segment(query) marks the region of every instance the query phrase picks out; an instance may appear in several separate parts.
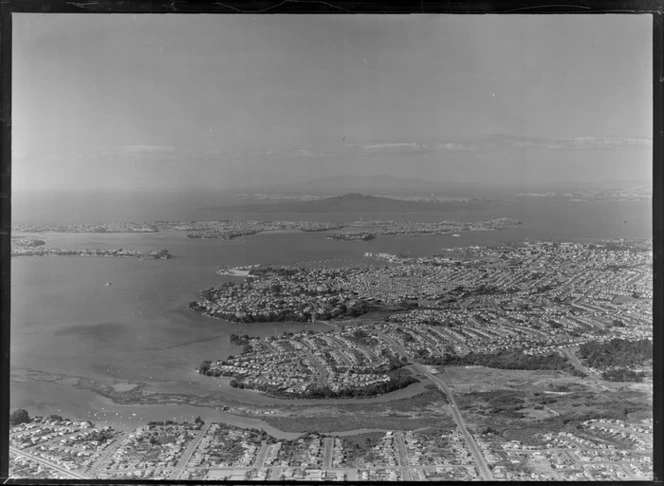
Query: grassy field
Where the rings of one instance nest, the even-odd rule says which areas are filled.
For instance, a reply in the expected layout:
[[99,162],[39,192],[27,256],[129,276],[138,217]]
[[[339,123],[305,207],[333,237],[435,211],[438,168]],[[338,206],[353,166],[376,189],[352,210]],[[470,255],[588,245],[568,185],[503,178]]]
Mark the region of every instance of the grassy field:
[[471,429],[479,434],[488,427],[499,430],[505,440],[518,440],[527,444],[537,445],[543,443],[536,437],[539,433],[566,431],[575,431],[580,423],[586,420],[603,418],[629,421],[652,417],[652,398],[649,393],[636,391],[631,389],[629,393],[619,388],[612,390],[596,390],[571,383],[568,388],[558,383],[558,388],[570,391],[551,393],[549,386],[542,386],[539,391],[532,387],[521,390],[505,389],[459,394],[455,395],[460,410]]
[[[594,418],[602,418],[635,421],[652,417],[652,393],[649,387],[607,383],[600,386],[589,380],[575,377],[563,372],[547,371],[501,370],[480,367],[458,367],[444,367],[440,376],[451,388],[465,421],[474,433],[481,433],[489,427],[498,431],[504,440],[519,440],[527,444],[542,444],[536,436],[542,432],[578,431],[577,427],[582,421]],[[321,433],[368,429],[391,430],[414,430],[425,427],[454,427],[445,395],[432,385],[426,385],[423,392],[410,398],[372,404],[360,402],[316,407],[289,407],[282,416],[277,415],[264,418],[270,425],[287,432],[317,431]]]
[[353,411],[372,411],[377,413],[389,410],[405,412],[411,413],[416,412],[424,412],[429,411],[433,408],[442,411],[447,403],[446,396],[433,385],[426,385],[425,392],[412,397],[389,402],[372,404],[368,405],[364,404],[355,404],[343,405],[342,408],[350,412]]
[[342,439],[349,448],[363,448],[372,447],[376,445],[386,435],[382,432],[373,432],[369,433],[366,433],[343,437]]
[[336,404],[328,402],[324,405],[315,405],[297,406],[297,401],[294,401],[292,406],[278,408],[281,413],[275,413],[281,416],[326,416],[359,414],[372,415],[386,415],[392,413],[402,413],[414,417],[426,415],[444,416],[448,415],[446,396],[432,385],[423,385],[421,393],[408,398],[404,398],[385,402],[369,402],[362,400]]
[[461,366],[439,367],[441,377],[455,393],[491,391],[495,389],[512,388],[522,390],[541,390],[548,387],[553,391],[557,391],[558,385],[586,387],[582,378],[572,376],[567,373],[556,371],[532,370],[506,370],[474,366],[469,367]]
[[[345,415],[325,417],[271,417],[263,419],[269,424],[285,432],[311,432],[315,431],[320,433],[367,429],[408,430],[413,430],[424,427],[431,427],[441,425],[442,418],[438,417],[422,417],[418,418],[368,415]],[[449,418],[450,424],[454,421]]]

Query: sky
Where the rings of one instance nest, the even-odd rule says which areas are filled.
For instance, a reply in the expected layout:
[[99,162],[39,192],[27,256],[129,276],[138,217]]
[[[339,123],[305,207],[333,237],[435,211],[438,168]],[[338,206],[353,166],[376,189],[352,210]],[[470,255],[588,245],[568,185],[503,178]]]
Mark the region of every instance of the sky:
[[336,175],[386,175],[439,181],[490,184],[554,181],[650,180],[652,161],[652,18],[648,15],[395,15],[151,15],[15,14],[13,20],[13,191],[72,189],[112,190],[183,189],[212,190],[300,181]]

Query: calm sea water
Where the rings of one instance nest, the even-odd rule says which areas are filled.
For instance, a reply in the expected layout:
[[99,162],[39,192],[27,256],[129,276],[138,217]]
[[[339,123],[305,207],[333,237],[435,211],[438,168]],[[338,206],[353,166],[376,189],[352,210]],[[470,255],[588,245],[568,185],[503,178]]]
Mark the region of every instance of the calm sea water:
[[[325,239],[324,234],[259,234],[243,240],[224,241],[187,239],[183,232],[165,232],[153,234],[42,234],[49,246],[73,248],[135,248],[168,249],[173,255],[173,259],[164,261],[85,257],[12,257],[11,360],[13,370],[36,370],[72,376],[82,376],[105,382],[122,381],[147,384],[152,391],[203,395],[216,393],[223,397],[251,404],[282,403],[258,394],[234,389],[197,374],[193,369],[204,359],[223,358],[239,350],[228,341],[231,333],[267,335],[305,328],[304,324],[241,325],[210,319],[191,312],[186,308],[189,302],[196,299],[200,290],[230,279],[215,274],[216,265],[289,263],[305,259],[338,258],[360,262],[365,251],[401,252],[413,255],[430,255],[445,247],[542,239],[650,238],[650,209],[647,203],[579,203],[561,202],[555,206],[538,200],[530,204],[513,203],[494,210],[452,215],[437,219],[480,220],[503,216],[519,218],[525,223],[517,228],[500,232],[464,233],[460,239],[447,236],[413,238],[383,237],[367,242],[346,242]],[[95,413],[115,414],[124,420],[171,418],[175,406],[154,407],[119,406],[91,392],[66,385],[29,381],[13,381],[11,385],[11,407],[26,407],[33,413],[51,413],[58,409],[83,418]],[[334,215],[320,215],[279,215],[280,219],[334,219]],[[196,413],[196,407],[175,407],[181,413]],[[345,214],[344,219],[353,220],[356,216]],[[432,218],[428,215],[419,215],[420,219]]]
[[609,238],[650,238],[652,221],[650,201],[601,201],[579,202],[562,198],[515,198],[507,194],[505,200],[493,202],[485,209],[466,210],[461,208],[443,212],[409,213],[400,214],[351,212],[341,213],[283,213],[269,212],[251,213],[243,212],[237,207],[243,200],[222,194],[187,192],[158,193],[154,192],[106,193],[61,193],[14,194],[12,204],[13,224],[70,224],[133,221],[178,220],[207,220],[228,219],[354,221],[360,219],[406,219],[416,221],[437,221],[441,220],[478,221],[501,217],[511,217],[527,222],[529,236],[533,238],[566,237]]

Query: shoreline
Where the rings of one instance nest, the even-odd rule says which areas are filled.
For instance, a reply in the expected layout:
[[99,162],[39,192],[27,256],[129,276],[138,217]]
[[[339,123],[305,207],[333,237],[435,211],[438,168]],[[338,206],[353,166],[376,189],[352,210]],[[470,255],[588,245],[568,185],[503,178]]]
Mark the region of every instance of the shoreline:
[[388,402],[414,396],[423,391],[429,380],[423,379],[406,387],[376,396],[352,398],[287,398],[273,396],[253,389],[237,390],[224,382],[231,380],[226,378],[208,378],[212,380],[224,380],[218,386],[239,392],[249,399],[252,395],[261,397],[265,403],[258,403],[230,398],[222,395],[223,389],[219,391],[212,389],[205,395],[172,392],[153,390],[151,384],[114,380],[111,384],[85,377],[46,372],[37,370],[14,369],[11,373],[10,381],[16,383],[49,383],[67,386],[93,393],[120,406],[175,404],[188,405],[205,408],[216,408],[221,406],[263,408],[286,406],[341,405]]
[[221,276],[225,276],[240,277],[246,278],[251,276],[250,274],[253,269],[260,267],[259,263],[254,265],[247,265],[228,268],[223,268],[217,267],[216,274]]
[[[288,432],[273,426],[266,418],[278,416],[289,417],[300,407],[308,408],[320,406],[369,405],[407,399],[426,391],[426,383],[421,382],[410,385],[409,393],[404,394],[405,388],[392,393],[397,395],[385,399],[387,394],[376,397],[357,399],[286,399],[260,405],[220,399],[212,394],[205,396],[147,391],[144,384],[130,383],[119,381],[107,384],[80,377],[75,377],[32,370],[13,370],[11,381],[16,384],[22,382],[38,389],[41,394],[57,400],[58,393],[67,393],[72,399],[72,403],[52,402],[13,403],[12,408],[24,408],[33,416],[55,413],[77,420],[86,420],[105,425],[111,425],[119,430],[130,431],[150,421],[169,420],[192,420],[199,415],[206,423],[214,421],[247,429],[260,429],[279,439],[290,439],[302,436],[305,432]],[[70,392],[68,388],[74,388],[79,393],[90,396],[89,400],[81,401]],[[342,435],[353,435],[363,433],[362,428],[345,431],[341,431]],[[320,431],[326,434],[336,434],[340,431]],[[250,395],[261,392],[249,391]]]
[[248,270],[231,269],[227,270],[218,270],[214,273],[221,276],[244,277],[249,277],[250,275],[250,271]]
[[[76,381],[84,377],[78,377],[64,373],[61,375],[62,381],[53,379],[35,380],[28,372],[23,379],[25,383],[30,382],[33,384],[30,388],[26,386],[20,389],[19,395],[25,396],[24,401],[32,400],[42,404],[41,411],[49,408],[55,411],[55,408],[61,408],[66,411],[60,413],[68,413],[67,410],[75,407],[84,412],[83,419],[88,411],[98,411],[99,409],[96,404],[101,403],[107,409],[103,412],[106,413],[105,420],[116,420],[122,424],[122,419],[118,418],[121,414],[130,417],[128,420],[137,420],[140,413],[144,417],[148,414],[161,414],[166,417],[173,418],[167,414],[196,413],[192,418],[198,415],[209,415],[214,418],[209,420],[221,420],[218,416],[222,413],[226,413],[229,415],[224,415],[225,420],[243,420],[247,421],[260,420],[258,417],[239,415],[235,415],[232,413],[220,411],[211,403],[217,400],[221,402],[240,404],[240,406],[259,411],[266,410],[271,407],[283,409],[289,407],[308,406],[313,407],[331,405],[341,405],[345,403],[358,404],[367,404],[380,402],[382,401],[387,402],[398,399],[396,397],[382,400],[386,395],[373,398],[352,399],[347,401],[343,399],[331,399],[333,400],[315,399],[303,400],[288,398],[281,401],[273,400],[257,392],[245,392],[245,396],[249,400],[244,402],[238,399],[241,395],[237,393],[229,396],[229,388],[225,384],[212,382],[207,393],[203,392],[203,387],[196,383],[188,388],[182,384],[187,377],[190,368],[175,372],[180,373],[184,376],[182,382],[176,382],[176,378],[172,378],[173,373],[166,377],[165,380],[171,380],[167,386],[164,382],[147,384],[142,388],[134,384],[134,382],[115,383],[113,379],[109,377],[85,378],[83,383],[80,387]],[[251,329],[250,334],[254,334],[260,330],[259,334],[270,334],[276,332],[277,324],[286,329],[289,323],[277,323],[262,322],[258,323],[252,323],[252,325],[242,326],[242,329]],[[107,234],[103,235],[104,240],[128,238],[133,240],[138,234],[141,234],[141,238],[162,238],[167,235],[163,232],[157,234],[125,233],[119,234]],[[179,306],[177,311],[170,310],[168,315],[158,314],[156,318],[150,314],[150,320],[159,321],[160,327],[162,322],[173,322],[173,312],[184,315],[190,312],[185,306],[181,308]],[[199,325],[202,320],[192,319],[191,320],[185,319],[181,322],[177,321],[178,326],[185,328],[185,332],[181,333],[182,336],[193,338],[193,334],[186,334],[190,332],[194,333],[195,326]],[[240,325],[231,321],[226,321],[215,318],[215,324],[219,323],[221,328],[220,335],[225,335],[224,332],[238,332]],[[254,254],[246,255],[240,251],[238,253],[239,257],[233,256],[234,262],[239,263],[260,261]],[[99,385],[104,392],[108,386],[113,387],[113,392],[112,396],[120,397],[120,401],[117,402],[95,389],[95,384]],[[36,359],[34,366],[42,366],[46,369],[49,369],[47,360],[42,363],[41,358],[39,353],[27,353],[26,356],[35,356],[30,359]],[[42,323],[39,319],[39,314],[36,319],[30,314],[25,319],[20,321],[20,324],[26,323],[35,322],[46,329],[46,320]],[[210,263],[206,269],[213,270],[215,263],[225,261],[219,256],[223,254],[219,252],[210,257]],[[67,369],[71,369],[76,374],[80,368],[80,374],[88,374],[92,372],[76,362]],[[102,282],[108,279],[114,281],[113,294],[107,291],[104,295],[114,295],[124,289],[119,285],[115,285],[115,279],[111,277],[103,277]],[[40,389],[45,384],[51,384],[62,388],[62,392],[50,394],[46,386]],[[120,268],[143,268],[143,265],[136,265],[130,262],[114,262],[114,264],[122,264]],[[559,238],[562,240],[579,240],[606,241],[606,238]],[[164,343],[153,344],[149,344],[156,347],[150,348],[148,352],[153,352],[152,349],[168,349]],[[197,348],[187,348],[176,352],[189,357],[192,353],[191,349],[199,349]],[[188,245],[189,241],[184,239],[184,234],[174,231],[171,233],[184,241],[183,246]],[[334,328],[336,323],[319,321],[315,324],[323,324],[325,327]],[[136,402],[131,400],[134,393],[145,394],[145,401],[139,396]],[[183,261],[187,258],[187,254],[180,249],[180,253],[184,256],[172,263],[176,264]],[[91,235],[77,233],[79,234],[72,234],[76,239],[80,238],[83,239]],[[59,402],[61,396],[65,396],[68,391],[71,395],[71,398]],[[20,385],[14,379],[14,371],[12,368],[12,387]],[[58,316],[54,319],[63,322],[67,322],[67,316],[63,317]],[[212,271],[207,271],[212,276],[205,275],[211,282],[215,277]],[[37,391],[31,396],[24,391],[28,389]],[[239,272],[249,272],[241,267],[234,267],[233,270],[239,269]],[[193,273],[202,274],[203,270],[195,269],[190,272]],[[293,325],[308,325],[308,323],[298,322],[294,322]],[[198,287],[192,288],[192,292],[204,287],[204,284]],[[183,393],[179,393],[177,388],[183,388],[187,390]],[[201,248],[212,248],[217,246],[211,244]],[[183,340],[186,339],[178,334],[175,340],[179,339]],[[81,398],[88,396],[93,397],[89,401]],[[98,267],[105,269],[110,267],[110,264]],[[26,335],[25,340],[32,340],[32,336]],[[228,276],[241,277],[246,275],[237,274]],[[175,305],[172,299],[165,304]],[[396,251],[400,249],[396,248],[389,248],[389,251]],[[345,325],[349,325],[347,321],[338,321]],[[12,398],[17,395],[12,388]],[[66,335],[63,335],[61,342],[65,342]],[[132,413],[136,413],[136,419],[132,419]],[[407,388],[393,393],[398,393],[411,388]],[[83,263],[77,263],[76,267],[81,267]],[[153,265],[149,265],[145,268],[153,269]],[[197,314],[208,318],[211,317],[204,314]],[[103,234],[95,234],[96,237],[101,237]],[[70,263],[67,263],[67,269],[70,269]],[[233,260],[229,258],[228,261],[232,264]],[[154,265],[154,268],[161,267],[160,265]],[[282,328],[280,326],[277,331],[281,332]],[[158,334],[163,332],[159,327]],[[133,293],[130,299],[135,299]],[[167,350],[164,354],[173,352]],[[208,340],[220,339],[215,337]],[[106,329],[100,325],[99,329]],[[183,346],[186,344],[179,344],[176,346]],[[133,310],[136,308],[132,307],[128,310]],[[80,405],[73,403],[79,401]],[[140,366],[133,369],[139,370]],[[165,404],[161,401],[165,398]],[[93,417],[87,417],[94,421]],[[110,412],[108,406],[112,407]],[[449,240],[454,240],[454,238],[449,238]],[[64,266],[56,268],[66,268]],[[130,321],[132,322],[143,322],[139,321]],[[110,326],[109,330],[114,330]],[[95,327],[93,332],[97,332]],[[240,332],[250,332],[244,330]],[[127,336],[134,335],[128,333]],[[123,348],[127,344],[122,344]],[[190,248],[199,248],[193,246]],[[141,362],[137,363],[142,366]],[[242,259],[246,256],[246,260]],[[51,404],[47,404],[50,400]]]

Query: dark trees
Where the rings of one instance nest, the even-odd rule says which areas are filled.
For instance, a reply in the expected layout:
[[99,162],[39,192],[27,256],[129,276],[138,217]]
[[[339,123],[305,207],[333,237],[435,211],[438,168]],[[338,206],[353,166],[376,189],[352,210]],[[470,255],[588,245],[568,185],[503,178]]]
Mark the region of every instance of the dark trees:
[[18,425],[24,423],[29,423],[31,420],[27,411],[23,409],[18,409],[10,415],[10,425]]

